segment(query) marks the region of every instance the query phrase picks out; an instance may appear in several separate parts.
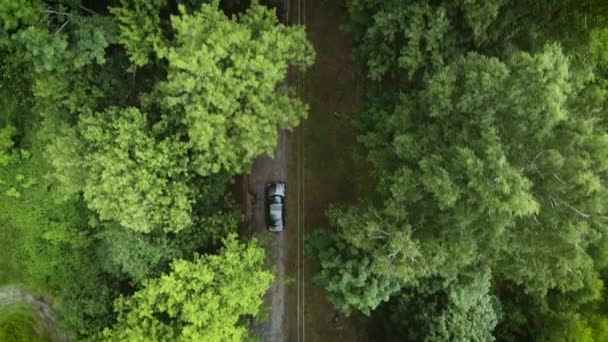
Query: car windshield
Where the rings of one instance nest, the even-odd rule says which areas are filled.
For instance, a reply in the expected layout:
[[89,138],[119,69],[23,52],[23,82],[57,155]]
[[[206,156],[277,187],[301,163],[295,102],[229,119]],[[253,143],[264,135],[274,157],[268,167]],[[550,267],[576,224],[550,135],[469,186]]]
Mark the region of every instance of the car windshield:
[[276,204],[280,204],[284,201],[283,200],[280,196],[272,196],[270,199],[271,203]]

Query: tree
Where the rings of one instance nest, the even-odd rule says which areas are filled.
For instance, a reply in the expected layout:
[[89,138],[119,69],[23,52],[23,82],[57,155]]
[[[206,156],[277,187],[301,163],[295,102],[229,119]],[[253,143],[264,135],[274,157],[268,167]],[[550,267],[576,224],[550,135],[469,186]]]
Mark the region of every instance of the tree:
[[84,197],[89,207],[99,213],[100,219],[117,221],[123,226],[141,232],[149,232],[155,229],[177,232],[191,225],[191,201],[188,188],[188,173],[186,153],[187,145],[179,141],[178,137],[170,137],[159,141],[148,134],[146,116],[133,107],[122,110],[113,109],[94,115],[85,115],[80,117],[79,128],[83,145],[82,156],[84,157],[82,165],[85,176],[83,188]]
[[235,19],[230,19],[218,9],[218,0],[210,4],[203,4],[200,9],[192,14],[186,13],[184,8],[180,6],[180,15],[171,17],[171,23],[175,33],[175,40],[166,51],[162,49],[155,50],[162,55],[166,55],[169,66],[167,80],[159,83],[152,100],[158,100],[168,127],[179,127],[184,130],[192,146],[194,170],[204,176],[221,172],[238,173],[247,169],[255,157],[264,154],[272,154],[277,140],[277,129],[294,127],[306,113],[306,106],[299,100],[293,97],[291,91],[280,85],[284,80],[289,65],[302,68],[311,64],[314,54],[302,28],[284,26],[278,23],[275,13],[255,3],[242,15]]
[[[402,92],[394,108],[371,107],[365,116],[375,118],[364,122],[368,130],[359,138],[367,149],[378,181],[378,192],[385,195],[380,208],[367,205],[329,212],[338,236],[335,240],[355,248],[371,261],[371,268],[383,276],[397,277],[403,286],[416,284],[417,279],[439,276],[450,281],[466,270],[491,267],[497,277],[514,281],[530,292],[542,297],[550,290],[573,293],[583,290],[587,301],[597,297],[600,287],[599,273],[592,257],[605,230],[606,190],[601,180],[606,178],[606,136],[602,130],[601,117],[604,92],[588,82],[589,78],[572,76],[568,60],[557,46],[549,46],[539,54],[515,53],[505,61],[470,53],[441,68],[425,79],[422,88],[408,94]],[[322,265],[321,272],[331,272]]]
[[333,236],[319,230],[307,238],[305,252],[307,256],[316,258],[322,267],[314,279],[316,283],[326,288],[328,292],[328,298],[339,312],[348,316],[354,311],[358,311],[367,315],[380,304],[389,300],[390,296],[400,289],[399,283],[395,278],[380,274],[372,267],[370,258],[363,255],[354,248],[344,243],[332,240]]
[[[556,1],[519,0],[515,1],[495,0],[413,1],[387,0],[353,0],[348,3],[350,18],[347,28],[354,39],[356,56],[367,67],[368,77],[373,81],[386,80],[372,99],[382,98],[381,94],[399,89],[407,90],[412,86],[419,86],[425,74],[467,52],[474,52],[494,56],[504,56],[514,48],[534,53],[540,51],[548,42],[559,42],[573,53],[587,55],[593,31],[606,26],[608,7],[603,0],[592,0],[583,2],[570,0]],[[582,63],[589,63],[589,59],[585,57]]]
[[131,296],[118,299],[115,304],[118,315],[117,323],[112,327],[104,331],[104,338],[113,341],[146,341],[152,339],[156,341],[183,341],[202,340],[209,341],[232,340],[243,340],[248,334],[247,328],[242,325],[242,319],[248,315],[258,316],[262,303],[262,296],[268,288],[272,279],[272,274],[264,268],[265,256],[264,249],[258,246],[254,240],[246,244],[239,243],[232,234],[224,242],[224,246],[218,255],[207,255],[196,258],[192,262],[184,260],[174,260],[171,273],[146,281],[143,288]]
[[76,191],[82,190],[89,207],[97,212],[102,220],[113,220],[128,228],[142,232],[149,232],[155,229],[162,229],[176,232],[191,225],[191,199],[189,195],[186,157],[187,145],[174,138],[169,138],[159,141],[149,134],[146,116],[135,108],[120,109],[112,108],[102,113],[81,115],[76,133],[66,126],[63,135],[50,148],[51,155],[56,157],[51,160],[57,172],[58,179],[66,181],[65,187],[72,187]]
[[448,291],[448,304],[439,315],[430,319],[430,331],[425,341],[494,341],[493,331],[499,321],[501,314],[499,303],[490,293],[490,279],[487,275],[486,277],[474,279],[470,284],[465,284],[461,286],[452,286]]
[[0,12],[4,21],[11,24],[7,26],[7,48],[30,67],[26,69],[33,82],[31,88],[37,104],[36,112],[44,118],[74,119],[74,114],[80,113],[87,109],[95,109],[101,100],[106,97],[111,97],[114,93],[109,85],[122,71],[110,73],[104,66],[106,61],[105,50],[116,41],[117,28],[111,19],[97,15],[80,15],[79,9],[65,8],[56,3],[57,9],[40,1],[32,1],[15,11],[11,10],[12,6],[8,6],[6,12]]
[[100,247],[103,252],[104,269],[118,278],[122,278],[126,276],[133,286],[139,286],[147,279],[159,277],[163,273],[167,271],[172,260],[177,259],[184,259],[189,260],[193,258],[195,253],[202,248],[210,250],[221,244],[222,239],[232,233],[236,233],[240,218],[240,212],[228,211],[218,211],[199,220],[192,226],[181,231],[177,234],[167,234],[161,231],[153,231],[149,233],[143,233],[128,229],[116,224],[104,224],[100,236],[103,242]]
[[149,63],[154,51],[162,51],[167,43],[164,38],[164,34],[162,29],[160,12],[168,3],[164,0],[155,0],[151,1],[141,0],[120,0],[121,7],[111,7],[110,12],[116,19],[120,28],[118,40],[126,49],[129,55],[130,60],[137,68]]
[[382,307],[380,312],[381,318],[375,318],[381,321],[377,329],[381,329],[389,341],[493,341],[495,328],[502,317],[502,308],[499,301],[492,293],[489,273],[483,271],[478,275],[472,278],[464,276],[452,282],[447,281],[441,278],[428,278],[422,280],[414,286],[404,288]]

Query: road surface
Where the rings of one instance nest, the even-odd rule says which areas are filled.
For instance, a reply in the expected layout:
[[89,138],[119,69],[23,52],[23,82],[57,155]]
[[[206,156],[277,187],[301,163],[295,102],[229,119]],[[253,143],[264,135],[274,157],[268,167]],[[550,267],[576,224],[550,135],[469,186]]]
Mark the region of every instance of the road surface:
[[[289,147],[288,138],[289,133],[281,130],[274,157],[262,156],[254,161],[249,178],[248,191],[252,200],[252,215],[251,220],[252,228],[256,234],[264,234],[264,241],[269,257],[274,268],[276,278],[264,298],[270,309],[268,320],[254,328],[254,333],[262,338],[263,342],[280,342],[285,341],[285,281],[288,245],[287,232],[275,233],[268,232],[265,217],[265,188],[267,183],[273,181],[287,182],[287,173],[288,151]],[[290,230],[292,227],[285,228]]]
[[[299,162],[297,173],[297,182],[289,182],[290,177],[288,173],[292,140],[300,138],[300,126],[292,132],[285,130],[280,131],[277,145],[273,157],[261,156],[254,161],[248,180],[247,188],[249,201],[248,206],[250,211],[247,215],[251,224],[251,228],[256,235],[261,235],[276,277],[264,299],[266,304],[269,308],[268,317],[265,322],[254,327],[253,333],[265,342],[283,342],[289,339],[288,335],[289,325],[298,327],[298,341],[304,335],[300,333],[303,317],[303,292],[300,291],[303,280],[303,274],[298,266],[297,275],[287,275],[290,262],[290,258],[297,258],[296,264],[301,266],[302,252],[302,233],[300,215],[300,181]],[[286,230],[280,233],[270,233],[267,229],[266,221],[265,192],[266,183],[280,181],[286,183],[287,189],[287,207],[292,209],[287,215]],[[289,6],[300,7],[304,0],[269,0],[264,3],[276,6],[278,15],[282,23],[289,24],[288,15],[291,12]],[[293,312],[287,312],[287,300],[286,281],[297,281],[297,304],[290,308]],[[287,78],[286,83],[299,90],[298,84],[299,76]],[[303,24],[298,11],[298,16],[291,19],[297,24]],[[296,203],[298,210],[293,210]]]

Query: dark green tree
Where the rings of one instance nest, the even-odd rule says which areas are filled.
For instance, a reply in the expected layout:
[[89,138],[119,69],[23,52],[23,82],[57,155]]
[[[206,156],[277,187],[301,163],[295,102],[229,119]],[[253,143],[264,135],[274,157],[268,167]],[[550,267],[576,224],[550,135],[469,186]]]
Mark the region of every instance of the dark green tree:
[[[550,290],[575,295],[583,303],[598,297],[601,286],[599,271],[604,262],[596,263],[594,259],[603,248],[601,237],[606,233],[606,165],[607,138],[603,127],[605,92],[593,84],[593,76],[572,73],[569,60],[558,46],[550,45],[537,54],[514,52],[505,61],[469,52],[431,73],[416,91],[400,93],[393,107],[370,106],[359,125],[366,128],[359,139],[368,150],[378,184],[378,191],[384,198],[380,205],[367,205],[330,211],[329,215],[336,230],[330,250],[355,248],[358,252],[357,259],[370,263],[369,269],[381,276],[397,280],[401,286],[415,286],[420,279],[436,276],[453,282],[460,274],[490,267],[497,279],[509,280],[523,286],[526,291],[542,299]],[[334,254],[318,252],[323,283],[329,290],[345,270],[331,267]],[[373,294],[371,290],[360,298]],[[332,299],[342,297],[332,294]]]

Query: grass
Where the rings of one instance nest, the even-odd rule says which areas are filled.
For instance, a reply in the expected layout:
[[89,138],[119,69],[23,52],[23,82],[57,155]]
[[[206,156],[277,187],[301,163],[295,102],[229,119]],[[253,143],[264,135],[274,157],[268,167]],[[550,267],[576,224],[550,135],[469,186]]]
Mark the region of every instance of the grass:
[[[345,10],[336,1],[307,0],[306,28],[317,54],[315,64],[303,75],[301,95],[310,106],[309,118],[303,123],[303,129],[304,191],[304,231],[309,233],[316,229],[330,229],[325,213],[331,204],[351,204],[356,202],[360,195],[371,187],[367,165],[362,153],[357,148],[355,132],[350,120],[359,113],[363,89],[362,73],[352,59],[352,50],[348,37],[338,29],[347,18]],[[357,317],[336,319],[335,311],[328,301],[325,290],[313,284],[313,274],[318,266],[311,260],[306,259],[304,263],[305,275],[305,308],[304,323],[306,341],[358,341],[367,340],[364,329],[360,329]],[[297,184],[298,150],[298,137],[296,132],[292,137],[292,146],[289,176],[291,184]],[[297,283],[288,288],[287,315],[295,315]],[[291,274],[297,274],[297,251],[293,250],[289,260],[293,262],[289,269]],[[297,340],[297,326],[288,328],[288,340]],[[293,219],[296,215],[297,206],[292,199],[290,210]],[[292,241],[289,246],[297,246],[297,241]],[[298,318],[291,318],[288,322],[296,322]],[[293,222],[290,226],[295,227],[298,222]],[[293,194],[292,198],[297,198],[297,194]]]
[[0,308],[0,341],[11,342],[42,342],[53,341],[52,333],[42,324],[33,309],[27,305],[17,304],[13,304]]

